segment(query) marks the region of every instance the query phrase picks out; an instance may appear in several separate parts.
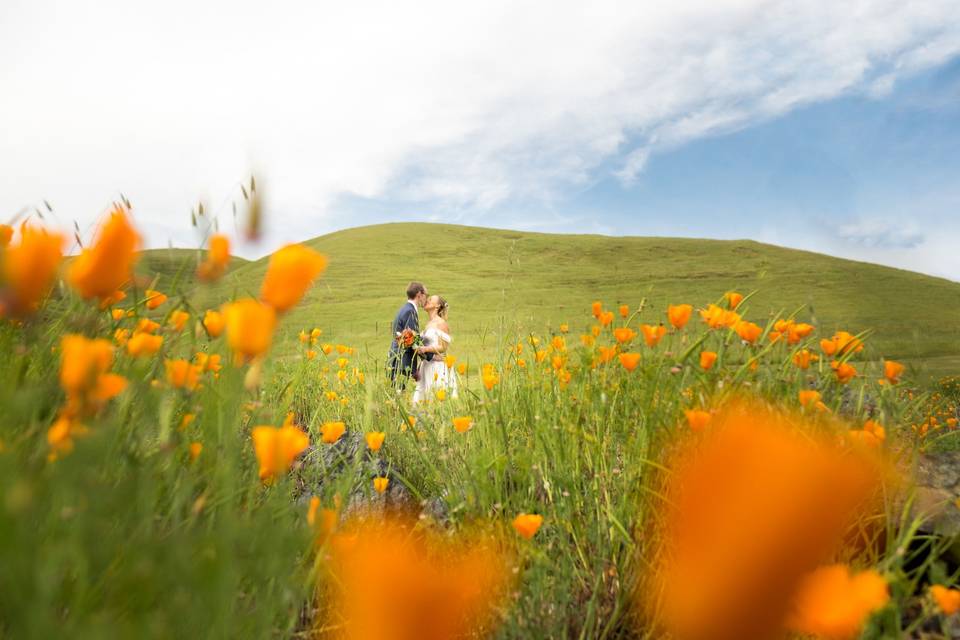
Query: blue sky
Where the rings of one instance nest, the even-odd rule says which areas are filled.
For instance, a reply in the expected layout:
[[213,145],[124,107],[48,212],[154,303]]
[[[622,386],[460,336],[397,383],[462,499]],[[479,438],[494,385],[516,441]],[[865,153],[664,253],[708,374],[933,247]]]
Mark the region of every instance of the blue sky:
[[[162,5],[116,0],[88,4],[45,0],[5,0],[0,9],[0,216],[10,220],[48,200],[55,209],[46,222],[90,234],[121,192],[133,202],[135,220],[149,246],[199,246],[205,234],[191,226],[189,211],[202,201],[242,256],[261,256],[282,245],[350,226],[393,221],[438,221],[549,232],[754,239],[960,279],[960,24],[960,4],[955,0],[867,0],[850,4],[828,0],[675,0],[666,4],[614,0],[457,3],[429,0],[406,4],[377,0],[344,3],[170,0]],[[241,204],[239,185],[253,172],[266,203],[266,235],[260,243],[243,243],[233,224],[232,203]]]
[[399,220],[437,220],[534,231],[615,235],[747,238],[909,268],[960,280],[960,235],[960,56],[947,62],[903,80],[881,94],[862,91],[803,107],[766,121],[748,124],[735,131],[696,139],[675,148],[654,152],[634,181],[626,183],[615,174],[624,157],[615,154],[596,170],[590,182],[564,189],[547,203],[540,199],[506,201],[480,213],[470,207],[459,211],[428,201],[402,201],[377,198],[344,198],[341,204],[359,224]]

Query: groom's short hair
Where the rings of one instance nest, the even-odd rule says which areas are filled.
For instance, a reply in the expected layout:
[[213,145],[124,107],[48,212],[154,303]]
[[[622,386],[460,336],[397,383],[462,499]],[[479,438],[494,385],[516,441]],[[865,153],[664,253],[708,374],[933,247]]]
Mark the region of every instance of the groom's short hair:
[[420,293],[426,293],[426,290],[423,284],[419,282],[411,282],[408,286],[406,292],[408,300],[413,299]]

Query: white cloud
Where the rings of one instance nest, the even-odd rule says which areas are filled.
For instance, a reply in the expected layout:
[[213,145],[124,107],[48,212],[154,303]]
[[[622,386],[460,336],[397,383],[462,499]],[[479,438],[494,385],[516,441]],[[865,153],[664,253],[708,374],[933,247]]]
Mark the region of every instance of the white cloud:
[[335,3],[172,0],[164,3],[107,0],[91,3],[45,0],[3,0],[0,15],[0,210],[12,212],[46,197],[64,222],[75,219],[87,228],[119,190],[129,195],[154,245],[190,242],[187,212],[200,197],[229,220],[228,196],[249,169],[259,166],[272,212],[270,244],[301,237],[338,223],[330,204],[343,194],[439,202],[453,212],[482,209],[514,199],[552,201],[568,186],[588,184],[601,171],[612,171],[628,182],[642,170],[651,153],[779,115],[796,107],[849,92],[889,90],[898,77],[937,64],[960,52],[960,5],[954,0],[846,2],[821,1],[637,2],[422,3],[366,2]]
[[848,242],[870,249],[915,249],[927,241],[925,236],[914,222],[902,219],[898,220],[881,218],[867,218],[840,225],[837,230],[839,237]]

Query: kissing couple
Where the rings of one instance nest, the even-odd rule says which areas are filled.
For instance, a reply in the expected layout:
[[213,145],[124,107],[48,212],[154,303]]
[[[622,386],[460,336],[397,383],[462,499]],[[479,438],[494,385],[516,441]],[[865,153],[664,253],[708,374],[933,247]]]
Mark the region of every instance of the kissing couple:
[[[448,368],[444,360],[444,355],[452,341],[447,320],[448,304],[440,295],[429,295],[424,285],[419,282],[411,282],[406,290],[407,302],[398,310],[392,325],[393,340],[389,349],[387,369],[394,386],[399,391],[405,388],[408,378],[412,377],[417,382],[412,404],[417,405],[434,397],[437,390],[443,389],[453,397],[457,396],[457,382],[455,372]],[[422,333],[419,328],[419,312],[421,308],[428,313],[429,319]]]

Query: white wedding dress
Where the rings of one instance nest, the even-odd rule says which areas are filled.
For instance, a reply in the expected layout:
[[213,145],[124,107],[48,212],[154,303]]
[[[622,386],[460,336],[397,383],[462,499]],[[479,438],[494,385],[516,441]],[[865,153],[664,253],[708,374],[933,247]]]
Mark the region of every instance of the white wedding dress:
[[[434,354],[434,358],[428,361],[422,360],[420,366],[420,377],[415,390],[413,400],[414,405],[433,400],[438,389],[444,389],[449,397],[457,397],[457,381],[455,371],[447,367],[442,354]],[[448,346],[452,341],[451,336],[435,327],[429,327],[420,335],[425,346],[435,346],[438,340],[443,340]]]

